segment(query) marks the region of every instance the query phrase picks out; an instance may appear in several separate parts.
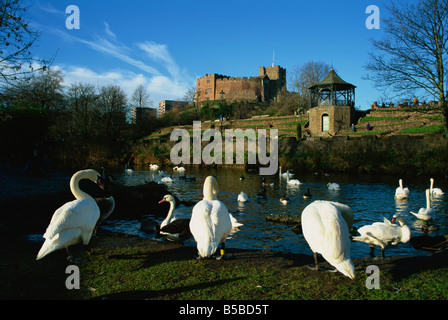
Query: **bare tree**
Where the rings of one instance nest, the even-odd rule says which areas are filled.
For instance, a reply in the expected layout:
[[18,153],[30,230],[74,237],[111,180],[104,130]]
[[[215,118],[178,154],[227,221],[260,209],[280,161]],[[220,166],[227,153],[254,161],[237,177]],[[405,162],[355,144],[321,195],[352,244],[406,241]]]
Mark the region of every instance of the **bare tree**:
[[140,84],[135,90],[132,96],[131,100],[131,104],[135,109],[136,107],[136,117],[135,122],[138,124],[142,119],[142,111],[141,109],[146,107],[151,104],[152,104],[149,94],[144,86]]
[[25,74],[29,74],[38,69],[45,69],[48,62],[43,60],[37,59],[31,54],[31,48],[38,37],[38,33],[31,29],[29,21],[26,19],[25,14],[28,8],[23,5],[21,0],[2,0],[0,3],[0,84],[4,84],[16,80]]
[[107,138],[117,138],[121,129],[125,123],[126,114],[127,110],[127,100],[126,93],[117,85],[110,85],[104,86],[99,89],[99,93],[97,103],[100,113],[101,111],[103,132]]
[[324,78],[329,72],[331,68],[329,65],[323,62],[317,62],[311,61],[301,65],[297,66],[294,70],[292,74],[291,81],[293,89],[297,94],[293,96],[296,100],[295,102],[298,106],[298,110],[303,111],[307,110],[310,106],[310,94],[308,88],[316,84]]
[[366,70],[371,71],[368,78],[374,81],[376,87],[386,90],[390,89],[396,93],[419,92],[429,97],[435,97],[444,116],[445,131],[448,125],[448,110],[446,95],[445,81],[447,81],[448,53],[448,0],[421,0],[414,4],[402,1],[393,4],[386,9],[390,12],[390,17],[383,22],[385,37],[381,40],[371,40],[376,52],[370,54],[370,61],[365,65]]
[[190,106],[191,111],[193,111],[195,119],[198,120],[200,119],[200,112],[201,104],[197,102],[198,100],[198,94],[200,94],[196,92],[196,86],[194,86],[186,90],[183,99],[183,101],[187,101]]
[[98,110],[96,104],[98,97],[94,85],[78,83],[70,85],[67,91],[66,96],[68,111],[71,115],[70,122],[67,127],[68,127],[68,134],[74,137],[81,141],[86,141],[97,135],[97,121],[94,120],[98,117]]
[[63,106],[63,78],[61,70],[55,70],[48,68],[44,69],[32,74],[30,77],[22,78],[16,81],[4,90],[4,98],[9,101],[18,100],[31,103],[43,110],[60,111]]

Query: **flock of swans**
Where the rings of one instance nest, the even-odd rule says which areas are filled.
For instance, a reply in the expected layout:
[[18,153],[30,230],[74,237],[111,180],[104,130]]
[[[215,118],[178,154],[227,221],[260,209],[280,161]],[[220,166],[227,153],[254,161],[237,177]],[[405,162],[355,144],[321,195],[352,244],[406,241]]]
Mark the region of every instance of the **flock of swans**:
[[[312,269],[320,269],[317,257],[318,253],[338,271],[352,280],[355,276],[355,268],[350,256],[350,240],[367,243],[370,247],[370,255],[374,256],[374,248],[379,246],[383,259],[387,245],[396,245],[410,241],[411,237],[410,229],[399,215],[394,215],[391,222],[385,217],[382,222],[377,222],[360,227],[357,231],[359,235],[351,237],[350,231],[354,221],[354,212],[348,205],[333,201],[315,200],[306,206],[301,214],[302,233],[313,254],[314,262]],[[204,179],[203,190],[203,199],[193,207],[190,219],[180,219],[175,217],[175,198],[171,195],[165,195],[159,203],[167,202],[171,205],[167,215],[159,229],[160,235],[169,240],[181,240],[193,237],[197,245],[198,258],[213,258],[220,246],[220,252],[216,259],[225,258],[225,243],[232,230],[242,226],[229,212],[225,204],[218,199],[219,189],[217,179],[213,176],[209,176]],[[68,202],[55,211],[43,237],[45,240],[36,258],[38,260],[57,250],[65,248],[71,259],[68,248],[79,243],[88,245],[96,228],[111,212],[115,203],[112,197],[107,199],[108,209],[100,208],[101,203],[79,188],[80,179],[89,179],[104,188],[102,176],[95,170],[89,169],[76,172],[70,180],[70,188],[76,200]],[[430,205],[430,197],[444,195],[443,191],[438,188],[433,188],[434,181],[431,177],[430,188],[426,190],[427,208],[421,208],[418,213],[412,212],[418,219],[429,220],[434,213]],[[408,198],[410,194],[409,188],[403,188],[403,182],[401,178],[395,194],[396,199]],[[288,170],[285,175],[280,172],[281,177],[286,177],[288,185],[295,180],[300,184],[299,180],[291,178]],[[244,202],[249,200],[247,195],[242,190],[236,200]],[[340,190],[340,186],[334,183],[327,186],[333,190]],[[280,202],[287,204],[289,199],[282,197]],[[306,197],[311,197],[309,188]],[[175,168],[181,171],[186,169]]]

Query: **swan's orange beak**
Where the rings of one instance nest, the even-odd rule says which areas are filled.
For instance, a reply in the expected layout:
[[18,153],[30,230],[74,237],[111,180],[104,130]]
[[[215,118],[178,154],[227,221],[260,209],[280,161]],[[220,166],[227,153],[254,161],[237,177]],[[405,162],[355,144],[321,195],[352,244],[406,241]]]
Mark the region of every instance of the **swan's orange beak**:
[[102,178],[100,177],[98,177],[97,183],[102,190],[104,190],[104,183]]
[[158,202],[159,204],[165,202],[167,200],[163,199]]

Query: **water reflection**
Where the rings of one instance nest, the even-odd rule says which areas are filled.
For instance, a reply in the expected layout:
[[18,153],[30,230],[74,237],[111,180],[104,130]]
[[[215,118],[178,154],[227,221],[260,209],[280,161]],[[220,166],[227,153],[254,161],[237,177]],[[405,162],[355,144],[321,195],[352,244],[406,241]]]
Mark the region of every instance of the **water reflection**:
[[[312,254],[302,235],[297,235],[291,230],[292,226],[266,221],[266,215],[273,214],[299,215],[308,204],[315,200],[328,200],[340,202],[348,205],[354,210],[355,216],[354,226],[358,227],[378,221],[383,221],[383,217],[391,219],[394,214],[400,214],[411,229],[413,236],[422,235],[422,223],[409,213],[427,205],[424,190],[429,187],[429,178],[416,177],[404,179],[404,183],[411,191],[409,199],[401,200],[394,199],[395,190],[398,186],[398,177],[387,175],[352,175],[303,173],[294,175],[303,184],[295,186],[287,185],[286,179],[282,179],[277,175],[266,177],[266,185],[262,186],[260,176],[255,172],[248,172],[232,169],[209,169],[187,168],[186,177],[196,177],[195,181],[182,178],[183,173],[169,172],[160,173],[156,171],[134,170],[132,174],[121,173],[115,176],[119,182],[128,185],[136,185],[151,181],[160,181],[163,176],[171,176],[175,182],[165,183],[170,191],[183,200],[198,201],[202,199],[202,188],[205,177],[212,174],[216,176],[219,184],[219,197],[238,221],[245,224],[238,232],[233,234],[226,244],[230,248],[263,249],[299,253]],[[448,218],[444,213],[448,212],[447,200],[443,197],[433,197],[432,204],[437,218],[433,223],[438,225],[440,229],[430,235],[448,234]],[[109,220],[106,227],[110,229],[139,235],[143,237],[153,237],[139,231],[140,221],[119,221]],[[409,243],[388,247],[387,255],[423,255],[427,252],[416,250]],[[367,244],[352,241],[352,258],[368,256],[369,248]],[[181,217],[190,217],[192,208],[181,205],[175,211]],[[248,195],[250,201],[243,203],[237,201],[237,196],[242,190]],[[329,190],[327,185],[330,181],[340,184],[341,190]],[[437,185],[444,190],[448,190],[446,183],[443,179],[438,179]],[[292,200],[287,205],[281,204],[280,199],[284,194]],[[303,195],[309,187],[312,199],[304,199]],[[264,187],[266,199],[256,196]],[[164,218],[147,215],[160,223]],[[196,245],[192,238],[184,244],[188,245]],[[246,179],[239,179],[243,174]]]

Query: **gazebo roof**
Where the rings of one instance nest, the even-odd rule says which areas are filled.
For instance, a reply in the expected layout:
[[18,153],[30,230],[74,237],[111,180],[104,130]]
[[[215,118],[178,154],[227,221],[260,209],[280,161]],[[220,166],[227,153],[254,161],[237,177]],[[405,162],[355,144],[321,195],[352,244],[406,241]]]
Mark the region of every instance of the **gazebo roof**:
[[315,88],[322,87],[326,87],[333,86],[338,90],[344,90],[349,89],[357,87],[345,81],[340,78],[333,69],[332,67],[330,71],[324,79],[317,84],[310,87],[308,88],[311,89],[311,90]]

